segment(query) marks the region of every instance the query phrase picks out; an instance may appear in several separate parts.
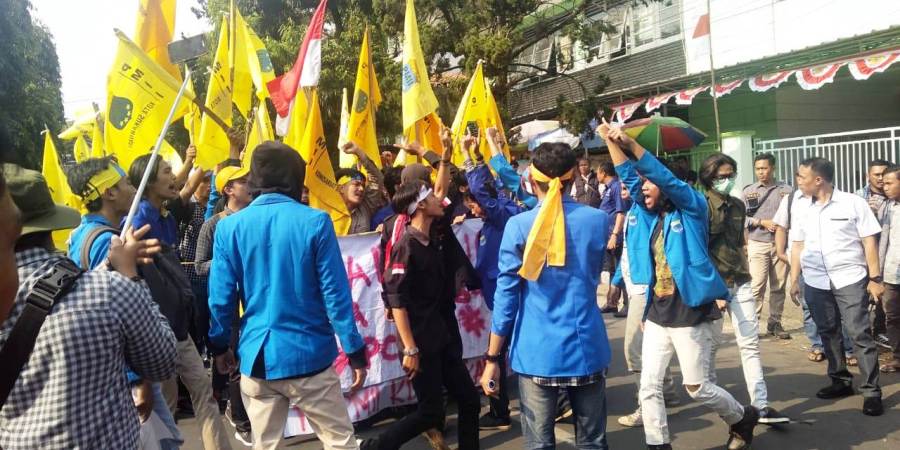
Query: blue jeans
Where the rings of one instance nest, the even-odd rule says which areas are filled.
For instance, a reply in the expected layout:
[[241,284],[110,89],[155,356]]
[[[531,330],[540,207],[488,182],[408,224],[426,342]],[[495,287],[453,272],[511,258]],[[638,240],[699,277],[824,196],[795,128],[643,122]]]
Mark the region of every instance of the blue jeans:
[[556,445],[554,430],[557,413],[557,398],[561,390],[566,392],[571,403],[575,423],[576,445],[577,449],[594,449],[607,450],[608,446],[605,432],[607,418],[605,388],[605,378],[596,383],[575,387],[551,387],[538,385],[529,376],[519,374],[519,384],[522,428],[525,442],[524,449],[555,449]]
[[[802,278],[800,280],[800,298],[803,313],[804,331],[811,345],[811,350],[823,351],[823,345],[822,340],[818,333],[818,329],[811,314],[805,298],[805,285]],[[853,347],[852,342],[848,339],[849,334],[844,323],[842,323],[843,348],[846,356],[853,356]]]
[[180,433],[173,416],[169,408],[163,395],[160,383],[152,383],[153,399],[153,413],[154,411],[176,439],[177,440],[164,440],[160,441],[160,447],[165,450],[177,450],[184,442],[183,438]]

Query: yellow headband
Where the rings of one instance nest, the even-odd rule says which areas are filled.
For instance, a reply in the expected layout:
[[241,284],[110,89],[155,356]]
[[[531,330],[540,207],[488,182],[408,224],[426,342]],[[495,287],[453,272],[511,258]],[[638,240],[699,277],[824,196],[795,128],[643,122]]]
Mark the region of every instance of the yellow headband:
[[352,181],[356,181],[365,182],[365,180],[364,176],[358,175],[350,176],[352,175],[344,175],[337,180],[337,186],[341,186]]
[[93,176],[88,182],[84,192],[80,194],[83,202],[87,203],[100,198],[103,193],[117,184],[119,180],[125,177],[124,171],[114,164],[110,164],[107,168]]
[[549,183],[549,188],[527,238],[522,265],[518,273],[523,278],[533,281],[538,279],[545,263],[551,266],[561,267],[565,265],[566,253],[565,226],[563,203],[562,182],[573,178],[574,172],[570,171],[560,177],[552,178],[546,175],[533,165],[529,168],[531,176],[536,182]]

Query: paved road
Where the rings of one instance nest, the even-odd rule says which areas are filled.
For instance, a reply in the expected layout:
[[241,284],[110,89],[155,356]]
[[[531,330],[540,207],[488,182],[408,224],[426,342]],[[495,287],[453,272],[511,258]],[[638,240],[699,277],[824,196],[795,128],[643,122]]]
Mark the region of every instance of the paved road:
[[[780,428],[758,427],[753,445],[754,449],[826,449],[831,450],[854,449],[900,449],[900,374],[881,374],[886,413],[881,417],[873,418],[861,415],[862,398],[858,395],[832,402],[818,399],[813,394],[828,381],[825,375],[825,363],[807,362],[805,349],[808,344],[799,327],[798,309],[788,302],[785,309],[786,327],[791,329],[794,339],[786,341],[763,340],[761,347],[771,405],[792,417],[808,423],[786,425]],[[622,352],[625,320],[607,316],[606,321],[613,350],[613,357],[607,389],[608,407],[608,440],[611,449],[644,449],[643,430],[620,427],[615,419],[635,409],[633,379],[625,370]],[[713,413],[695,403],[681,390],[682,405],[669,410],[669,425],[675,449],[722,449],[727,437],[727,426]],[[719,382],[742,403],[749,402],[736,347],[732,339],[718,353]],[[518,401],[513,399],[514,428],[509,432],[481,433],[481,448],[520,449],[523,444],[518,419]],[[197,424],[192,418],[178,422],[187,440],[184,450],[202,450]],[[555,427],[560,448],[574,448],[573,425],[562,424]],[[323,448],[316,440],[304,442],[296,438],[285,441],[283,448],[303,450]],[[426,450],[430,448],[423,438],[418,438],[403,448],[415,450]],[[455,415],[448,418],[448,443],[455,444]],[[385,422],[361,433],[362,437],[372,435],[384,428]],[[233,440],[234,449],[245,448]]]

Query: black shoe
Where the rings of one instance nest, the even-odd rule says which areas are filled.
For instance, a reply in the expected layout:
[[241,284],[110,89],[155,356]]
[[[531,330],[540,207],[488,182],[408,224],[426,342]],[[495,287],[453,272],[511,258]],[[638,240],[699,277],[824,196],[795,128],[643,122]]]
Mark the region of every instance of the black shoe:
[[786,423],[790,423],[790,418],[781,414],[780,412],[773,408],[768,406],[759,410],[759,423],[770,425],[773,424]]
[[623,309],[614,313],[613,316],[617,318],[626,318],[628,314],[628,310],[627,308],[623,308]]
[[744,450],[749,449],[753,439],[753,432],[755,427],[759,421],[759,411],[753,406],[748,405],[744,407],[744,414],[741,420],[730,427],[728,440],[726,446],[728,450]]
[[784,340],[791,339],[791,335],[785,331],[780,323],[777,323],[773,325],[769,325],[768,330],[769,334],[777,339]]
[[495,430],[506,431],[511,429],[511,421],[509,417],[498,417],[491,413],[487,413],[480,418],[479,423],[479,430]]
[[666,444],[654,445],[649,445],[647,446],[649,450],[672,450],[672,448],[671,444],[667,443]]
[[874,339],[877,346],[881,347],[888,350],[891,350],[890,340],[888,338],[885,334],[880,333],[875,335],[875,339]]
[[855,395],[852,385],[841,383],[832,383],[832,384],[821,389],[816,394],[816,396],[821,399],[832,399]]
[[601,313],[603,314],[610,313],[614,313],[618,311],[618,308],[615,306],[603,306],[605,307],[601,308]]
[[883,414],[883,408],[882,401],[880,397],[866,397],[864,400],[863,408],[862,410],[863,414],[870,416],[879,416]]

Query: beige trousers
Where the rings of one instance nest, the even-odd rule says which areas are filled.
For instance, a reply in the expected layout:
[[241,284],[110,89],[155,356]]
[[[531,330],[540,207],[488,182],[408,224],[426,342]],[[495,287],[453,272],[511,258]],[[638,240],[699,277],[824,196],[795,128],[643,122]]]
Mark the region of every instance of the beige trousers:
[[326,450],[358,450],[353,428],[341,390],[340,382],[334,370],[330,368],[311,377],[297,378],[270,381],[246,376],[241,377],[240,385],[242,396],[251,424],[254,449],[275,450],[283,439],[283,434],[290,407],[297,406],[306,416],[310,425]]
[[788,266],[777,258],[774,243],[749,240],[747,247],[750,274],[751,278],[751,290],[753,297],[756,301],[757,314],[760,314],[764,303],[767,289],[769,289],[769,314],[767,330],[771,330],[775,324],[781,324],[785,298],[785,288],[788,275]]
[[[211,380],[204,366],[201,358],[192,339],[188,338],[177,343],[176,377],[179,377],[189,392],[196,418],[200,426],[203,445],[206,450],[231,450],[230,443],[220,416],[218,406],[212,394]],[[163,394],[170,409],[174,416],[178,393],[177,384],[175,376],[162,384]]]

